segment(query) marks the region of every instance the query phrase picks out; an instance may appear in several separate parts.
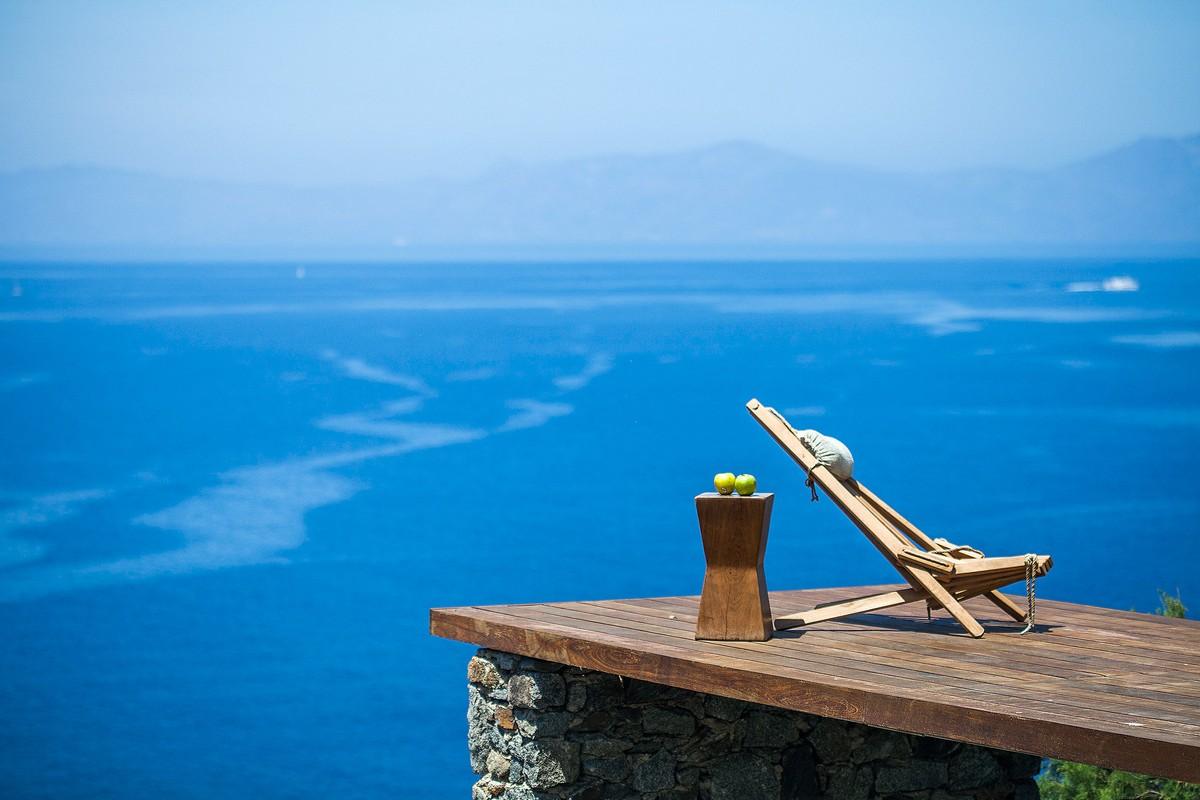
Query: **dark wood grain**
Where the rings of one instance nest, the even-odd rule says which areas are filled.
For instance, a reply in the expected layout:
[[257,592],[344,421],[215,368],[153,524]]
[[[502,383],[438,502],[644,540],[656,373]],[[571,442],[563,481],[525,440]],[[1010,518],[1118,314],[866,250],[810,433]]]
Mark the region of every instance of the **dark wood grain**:
[[[1019,637],[1020,625],[982,598],[964,603],[989,632],[984,639],[970,639],[944,615],[929,621],[919,608],[905,606],[821,623],[765,641],[697,641],[694,635],[701,608],[699,596],[432,609],[430,623],[434,635],[663,684],[914,733],[1200,782],[1200,625],[1194,622],[1050,601],[1039,601],[1039,632]],[[794,612],[864,594],[861,587],[771,593],[770,602],[779,612]]]
[[695,500],[706,562],[706,569],[694,633],[695,639],[743,641],[765,641],[771,637],[772,621],[763,563],[767,543],[773,498],[772,493],[760,493],[749,496],[724,496],[714,493],[697,495]]

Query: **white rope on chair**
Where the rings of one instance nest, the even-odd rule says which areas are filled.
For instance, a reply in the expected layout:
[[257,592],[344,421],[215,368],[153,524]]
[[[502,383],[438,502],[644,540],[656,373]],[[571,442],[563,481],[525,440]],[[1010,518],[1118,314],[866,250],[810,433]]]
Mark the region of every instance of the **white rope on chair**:
[[1035,594],[1037,563],[1037,555],[1030,553],[1025,555],[1025,570],[1027,609],[1027,625],[1019,634],[1024,635],[1035,628]]

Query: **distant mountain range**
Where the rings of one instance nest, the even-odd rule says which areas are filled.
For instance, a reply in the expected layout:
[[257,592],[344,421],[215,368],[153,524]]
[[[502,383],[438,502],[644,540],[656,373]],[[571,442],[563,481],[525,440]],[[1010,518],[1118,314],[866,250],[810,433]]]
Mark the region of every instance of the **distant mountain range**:
[[0,174],[0,248],[9,253],[105,249],[162,251],[218,249],[387,250],[404,247],[681,246],[815,247],[842,246],[1084,246],[1133,245],[1189,247],[1200,244],[1200,135],[1181,138],[1148,138],[1086,160],[1047,170],[976,169],[931,173],[905,173],[818,163],[752,143],[734,142],[677,154],[597,157],[537,165],[505,165],[469,180],[412,182],[389,187],[354,186],[311,188],[185,180],[99,168],[68,167]]

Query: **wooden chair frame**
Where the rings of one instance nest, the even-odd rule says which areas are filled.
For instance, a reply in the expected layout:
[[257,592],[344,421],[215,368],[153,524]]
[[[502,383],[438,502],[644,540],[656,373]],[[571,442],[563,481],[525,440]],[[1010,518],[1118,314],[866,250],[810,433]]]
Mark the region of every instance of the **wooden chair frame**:
[[[909,584],[909,588],[820,605],[812,610],[775,618],[774,629],[781,630],[923,600],[930,609],[944,608],[974,639],[984,636],[984,628],[961,604],[966,599],[982,595],[1018,622],[1026,622],[1026,611],[997,590],[1001,587],[1026,578],[1026,556],[986,557],[975,548],[955,545],[942,538],[931,538],[855,479],[840,479],[820,464],[782,414],[752,398],[746,407],[758,422],[862,532]],[[1053,565],[1050,556],[1037,555],[1034,575],[1045,575]]]

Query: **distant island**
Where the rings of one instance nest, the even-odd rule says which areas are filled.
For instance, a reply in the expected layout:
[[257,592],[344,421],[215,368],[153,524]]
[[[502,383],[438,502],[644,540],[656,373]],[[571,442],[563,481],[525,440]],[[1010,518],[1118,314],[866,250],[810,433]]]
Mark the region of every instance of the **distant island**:
[[478,248],[772,248],[800,252],[841,247],[1155,247],[1200,252],[1200,134],[1181,138],[1147,138],[1085,160],[1045,170],[985,168],[923,173],[899,172],[821,163],[752,143],[732,142],[675,154],[606,156],[540,164],[508,164],[467,180],[426,180],[391,186],[296,187],[197,181],[93,167],[65,167],[0,174],[0,255],[150,252],[166,255],[215,251],[411,254],[441,247]]

